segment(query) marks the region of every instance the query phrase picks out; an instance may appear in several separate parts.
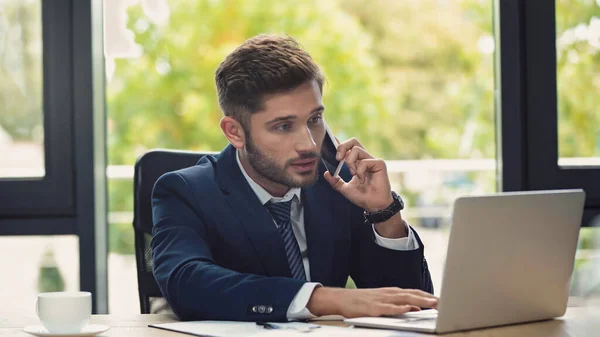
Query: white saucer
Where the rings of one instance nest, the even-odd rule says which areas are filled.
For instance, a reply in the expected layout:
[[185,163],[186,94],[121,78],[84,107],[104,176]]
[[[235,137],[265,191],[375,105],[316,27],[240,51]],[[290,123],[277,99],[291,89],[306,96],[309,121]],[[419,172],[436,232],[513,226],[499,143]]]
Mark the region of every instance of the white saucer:
[[93,336],[101,333],[106,331],[110,329],[110,327],[106,325],[91,324],[84,327],[81,332],[67,334],[53,333],[49,332],[46,328],[40,325],[33,326],[29,326],[24,328],[24,332],[37,336],[44,337],[54,337],[63,336],[67,337],[82,336]]

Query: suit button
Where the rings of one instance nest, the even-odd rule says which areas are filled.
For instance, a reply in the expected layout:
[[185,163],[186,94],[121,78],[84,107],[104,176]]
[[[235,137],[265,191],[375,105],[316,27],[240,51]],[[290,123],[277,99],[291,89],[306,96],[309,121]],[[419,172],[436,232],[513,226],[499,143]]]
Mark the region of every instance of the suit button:
[[267,314],[271,314],[273,311],[273,307],[271,306],[267,306],[266,311]]
[[263,314],[265,313],[266,309],[267,308],[263,305],[259,305],[261,306],[258,306],[258,313]]
[[257,313],[258,311],[258,307],[257,306],[253,306],[252,308],[252,312]]

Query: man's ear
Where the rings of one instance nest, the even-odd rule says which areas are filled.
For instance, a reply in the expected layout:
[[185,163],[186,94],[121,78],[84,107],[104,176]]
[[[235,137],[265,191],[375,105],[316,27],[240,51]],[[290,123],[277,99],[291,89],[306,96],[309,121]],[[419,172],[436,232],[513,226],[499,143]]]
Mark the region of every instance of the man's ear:
[[235,119],[229,116],[224,116],[220,121],[220,126],[224,134],[229,141],[235,148],[240,149],[244,147],[246,139],[244,130],[239,122]]

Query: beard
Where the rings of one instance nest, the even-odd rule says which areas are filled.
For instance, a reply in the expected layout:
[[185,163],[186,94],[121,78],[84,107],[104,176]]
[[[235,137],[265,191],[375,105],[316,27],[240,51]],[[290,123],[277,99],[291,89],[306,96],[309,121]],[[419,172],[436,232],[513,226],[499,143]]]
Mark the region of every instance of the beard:
[[246,150],[250,166],[261,176],[268,181],[291,188],[302,188],[311,186],[318,180],[318,168],[312,171],[294,174],[288,173],[289,166],[295,161],[314,158],[320,158],[319,154],[315,152],[307,153],[302,154],[300,157],[289,160],[282,166],[278,164],[276,160],[271,156],[261,151],[252,140],[248,134],[248,140],[246,146]]

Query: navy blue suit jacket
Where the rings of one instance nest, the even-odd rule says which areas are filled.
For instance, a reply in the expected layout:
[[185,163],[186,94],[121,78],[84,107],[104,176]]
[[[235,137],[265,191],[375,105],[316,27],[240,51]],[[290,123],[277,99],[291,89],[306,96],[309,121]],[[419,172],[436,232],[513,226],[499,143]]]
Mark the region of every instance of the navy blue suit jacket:
[[[236,161],[236,150],[229,144],[219,155],[203,157],[196,166],[165,174],[156,182],[153,192],[153,237],[152,242],[154,275],[163,294],[178,317],[185,320],[285,321],[288,308],[295,295],[305,282],[291,278],[282,239],[269,214],[260,202],[243,175]],[[325,286],[344,287],[350,275],[358,287],[368,288],[391,286],[420,289],[433,292],[430,276],[423,254],[424,245],[414,232],[421,248],[413,251],[397,251],[384,248],[376,244],[371,226],[364,223],[362,209],[354,205],[333,189],[322,176],[322,166],[320,177],[314,185],[301,191],[312,282],[321,282]],[[251,308],[259,305],[269,306],[274,309],[269,313],[255,313]],[[341,174],[347,180],[351,175],[345,167]]]

